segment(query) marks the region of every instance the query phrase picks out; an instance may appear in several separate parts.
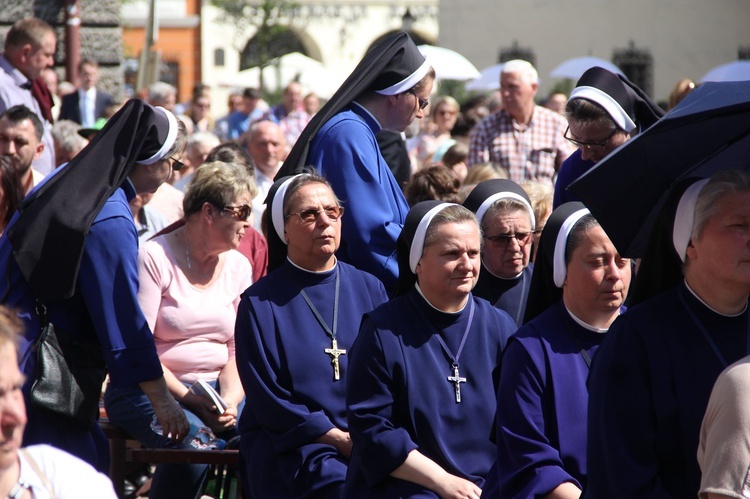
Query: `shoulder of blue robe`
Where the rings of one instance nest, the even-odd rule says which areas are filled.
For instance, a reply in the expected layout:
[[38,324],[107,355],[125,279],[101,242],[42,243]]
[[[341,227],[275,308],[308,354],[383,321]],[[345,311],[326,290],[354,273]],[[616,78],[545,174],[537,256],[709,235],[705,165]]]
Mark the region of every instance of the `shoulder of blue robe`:
[[688,497],[697,495],[700,476],[696,455],[700,425],[712,386],[722,367],[712,356],[710,348],[678,300],[679,286],[662,293],[633,307],[615,321],[594,360],[589,378],[590,393],[588,450],[589,462],[588,486],[584,497]]

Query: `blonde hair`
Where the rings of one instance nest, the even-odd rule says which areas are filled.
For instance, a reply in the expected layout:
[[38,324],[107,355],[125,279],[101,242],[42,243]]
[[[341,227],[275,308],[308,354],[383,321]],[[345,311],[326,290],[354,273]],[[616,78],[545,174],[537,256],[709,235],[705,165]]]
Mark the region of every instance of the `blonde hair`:
[[222,208],[233,203],[236,198],[247,192],[251,199],[257,194],[256,184],[243,166],[235,163],[216,162],[205,163],[197,168],[187,188],[183,203],[185,217],[201,211],[203,204],[207,202],[217,207]]
[[552,212],[554,192],[553,188],[548,184],[529,180],[520,182],[521,187],[526,191],[531,201],[532,208],[535,214],[537,229],[541,229],[544,225],[542,222],[546,220]]

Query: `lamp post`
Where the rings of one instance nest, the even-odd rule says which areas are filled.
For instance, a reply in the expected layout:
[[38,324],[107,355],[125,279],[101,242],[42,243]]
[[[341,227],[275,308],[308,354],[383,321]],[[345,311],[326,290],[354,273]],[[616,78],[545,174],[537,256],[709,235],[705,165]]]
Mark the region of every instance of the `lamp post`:
[[78,76],[77,71],[80,59],[80,26],[81,22],[80,15],[80,9],[78,4],[78,0],[65,0],[65,30],[66,74],[66,79],[71,82],[76,82]]

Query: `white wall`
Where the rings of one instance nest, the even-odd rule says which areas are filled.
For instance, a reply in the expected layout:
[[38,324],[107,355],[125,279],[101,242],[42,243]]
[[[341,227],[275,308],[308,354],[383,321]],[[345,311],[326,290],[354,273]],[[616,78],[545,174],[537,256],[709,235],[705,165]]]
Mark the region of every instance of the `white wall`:
[[654,97],[659,100],[666,99],[674,84],[684,76],[697,80],[713,67],[737,59],[738,45],[750,45],[750,2],[744,0],[440,0],[440,44],[463,53],[480,69],[496,63],[500,48],[509,47],[515,39],[521,46],[534,48],[541,79],[540,95],[545,95],[553,82],[547,74],[559,63],[566,59],[578,56],[591,55],[610,60],[614,49],[626,48],[632,39],[637,48],[649,48],[654,60]]

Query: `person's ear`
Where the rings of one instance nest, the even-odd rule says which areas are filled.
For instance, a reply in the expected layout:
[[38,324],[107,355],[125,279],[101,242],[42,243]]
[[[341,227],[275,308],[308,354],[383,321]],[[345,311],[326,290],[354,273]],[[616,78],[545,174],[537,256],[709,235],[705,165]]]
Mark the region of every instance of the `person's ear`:
[[35,159],[39,158],[42,153],[43,152],[45,147],[44,143],[40,141],[37,145],[35,154],[33,159]]
[[694,260],[698,257],[697,251],[693,243],[693,239],[691,238],[688,244],[686,251],[686,256],[685,261],[687,262],[688,259]]
[[204,202],[201,208],[201,212],[206,219],[211,223],[218,214],[217,209],[214,205],[208,202]]

